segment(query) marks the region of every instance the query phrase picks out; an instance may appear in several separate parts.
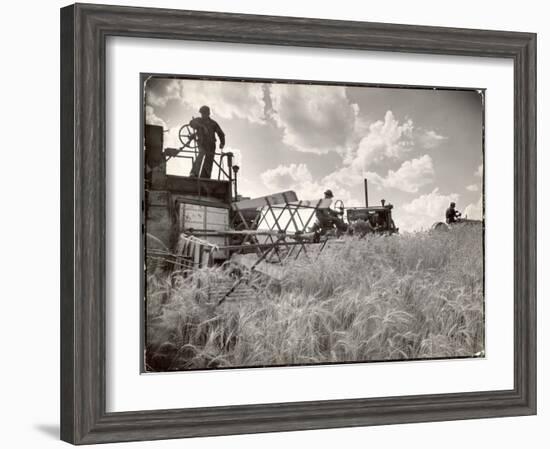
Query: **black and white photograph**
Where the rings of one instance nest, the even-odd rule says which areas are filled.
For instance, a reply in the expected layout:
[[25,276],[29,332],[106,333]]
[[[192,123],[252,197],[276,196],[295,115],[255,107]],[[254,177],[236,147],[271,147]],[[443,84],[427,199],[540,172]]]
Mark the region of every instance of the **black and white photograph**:
[[475,357],[484,357],[484,217],[483,210],[484,90],[474,89],[347,84],[273,80],[245,80],[142,74],[144,161],[143,165],[144,371],[148,372]]

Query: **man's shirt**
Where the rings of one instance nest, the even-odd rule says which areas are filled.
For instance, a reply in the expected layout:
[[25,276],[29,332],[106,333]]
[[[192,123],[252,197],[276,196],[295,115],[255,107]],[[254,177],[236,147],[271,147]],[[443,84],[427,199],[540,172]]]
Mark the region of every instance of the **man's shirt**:
[[199,147],[215,148],[216,144],[216,135],[218,136],[221,145],[225,145],[225,135],[218,123],[212,119],[199,117],[191,120],[190,125],[193,128],[197,130],[197,139]]
[[456,221],[456,216],[457,214],[455,209],[450,207],[446,210],[446,219],[447,223],[451,223]]

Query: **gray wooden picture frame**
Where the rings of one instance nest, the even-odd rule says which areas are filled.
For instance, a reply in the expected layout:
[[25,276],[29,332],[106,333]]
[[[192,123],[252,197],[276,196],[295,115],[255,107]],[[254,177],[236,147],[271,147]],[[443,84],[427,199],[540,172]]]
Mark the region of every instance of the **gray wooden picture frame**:
[[[536,414],[536,35],[531,33],[461,29],[328,20],[78,4],[61,8],[61,280],[61,439],[74,444],[83,444],[358,426],[527,415]],[[513,59],[514,67],[514,388],[510,390],[342,400],[336,400],[108,413],[106,409],[106,374],[105,370],[106,256],[105,50],[107,36],[119,36],[310,47],[492,57]]]

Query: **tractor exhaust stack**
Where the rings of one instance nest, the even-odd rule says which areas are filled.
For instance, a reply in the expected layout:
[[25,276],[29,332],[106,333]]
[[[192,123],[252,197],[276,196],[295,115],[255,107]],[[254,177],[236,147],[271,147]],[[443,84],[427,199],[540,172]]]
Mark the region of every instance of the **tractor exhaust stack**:
[[364,183],[365,201],[365,207],[369,208],[368,193],[368,182],[367,178],[364,179]]

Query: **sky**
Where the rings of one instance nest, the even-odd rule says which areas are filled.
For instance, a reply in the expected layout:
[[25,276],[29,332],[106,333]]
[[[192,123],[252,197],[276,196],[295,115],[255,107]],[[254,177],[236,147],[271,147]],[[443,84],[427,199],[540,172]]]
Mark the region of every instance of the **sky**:
[[[482,218],[483,116],[483,93],[473,90],[458,90],[257,82],[152,77],[146,81],[144,91],[145,123],[164,126],[164,147],[181,147],[178,137],[180,127],[199,115],[198,110],[203,105],[210,106],[212,118],[218,122],[227,137],[225,151],[233,152],[240,167],[238,183],[240,195],[255,197],[286,190],[294,190],[301,200],[314,200],[322,197],[325,189],[332,189],[335,199],[341,199],[346,207],[365,206],[364,178],[368,179],[370,205],[380,204],[381,198],[394,205],[393,216],[396,224],[402,231],[414,231],[429,228],[435,221],[444,221],[445,210],[453,200],[460,212],[472,219]],[[187,176],[191,167],[186,160],[170,160],[167,169],[169,173]]]

